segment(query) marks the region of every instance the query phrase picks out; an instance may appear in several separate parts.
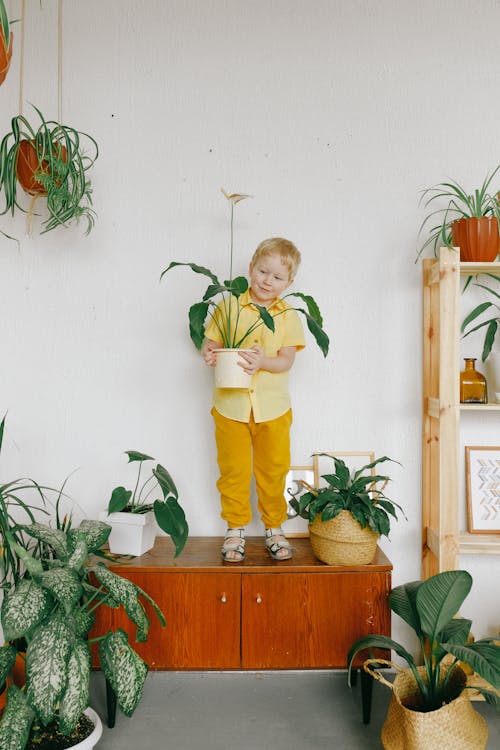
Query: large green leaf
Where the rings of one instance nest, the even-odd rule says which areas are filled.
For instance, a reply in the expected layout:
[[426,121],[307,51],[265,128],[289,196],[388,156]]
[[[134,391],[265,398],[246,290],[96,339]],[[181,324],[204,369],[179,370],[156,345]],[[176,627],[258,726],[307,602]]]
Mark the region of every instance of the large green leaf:
[[161,272],[160,281],[166,273],[173,268],[179,266],[187,266],[191,268],[195,273],[202,274],[210,278],[214,283],[218,284],[219,282],[216,276],[208,269],[197,264],[190,262],[182,263],[184,262],[171,262],[167,268]]
[[66,533],[60,529],[54,529],[44,524],[39,523],[35,523],[22,528],[31,536],[52,548],[57,558],[62,559],[67,559],[69,552],[66,537]]
[[115,600],[119,602],[123,605],[129,617],[137,625],[136,642],[142,642],[147,640],[149,629],[149,619],[146,614],[143,607],[138,598],[141,593],[141,589],[132,582],[114,573],[107,568],[102,563],[98,563],[93,569],[94,574],[101,584],[105,586]]
[[198,302],[190,307],[188,316],[189,318],[189,326],[190,336],[197,349],[200,350],[205,336],[205,322],[209,307],[209,302]]
[[416,596],[416,608],[419,615],[422,631],[428,638],[430,643],[434,643],[441,631],[458,611],[469,592],[472,585],[472,578],[467,571],[455,570],[436,574],[422,583],[418,589]]
[[68,568],[56,568],[45,571],[40,578],[39,583],[50,592],[59,603],[67,614],[71,612],[75,604],[80,598],[83,592],[79,577],[76,571]]
[[148,670],[147,665],[130,646],[126,633],[119,628],[115,633],[109,633],[104,639],[99,642],[99,652],[101,667],[105,676],[112,688],[120,708],[125,715],[131,717],[141,697]]
[[162,490],[163,495],[165,499],[170,495],[173,495],[177,500],[178,496],[178,491],[174,481],[169,473],[162,465],[158,464],[152,472],[156,478]]
[[26,657],[27,697],[29,702],[37,712],[41,720],[45,725],[54,718],[58,702],[66,685],[68,671],[67,667],[74,635],[70,625],[60,609],[44,623],[37,628],[27,648]]
[[135,451],[125,451],[128,456],[129,463],[134,462],[141,462],[149,460],[155,460],[154,458],[148,455],[141,452]]
[[7,644],[0,648],[0,686],[4,685],[6,679],[15,664],[17,652],[15,646]]
[[77,537],[83,536],[86,545],[89,553],[99,550],[106,542],[111,532],[111,527],[104,522],[91,519],[82,520],[78,529],[70,531],[70,535]]
[[500,690],[500,647],[489,643],[484,643],[478,642],[467,645],[456,645],[452,643],[442,643],[443,648],[451,653],[462,661],[466,663],[476,672],[494,687],[495,689]]
[[413,581],[394,588],[391,592],[389,598],[389,602],[391,609],[413,628],[417,636],[421,638],[423,635],[421,628],[420,618],[416,606],[416,595],[422,581]]
[[170,497],[164,502],[156,500],[153,507],[156,520],[161,529],[170,535],[175,547],[175,557],[178,556],[184,547],[188,537],[189,529],[183,509],[175,498]]
[[292,296],[300,298],[306,304],[307,308],[308,315],[322,328],[323,322],[322,317],[320,312],[319,307],[314,299],[311,295],[306,295],[302,293],[298,292],[292,292],[285,296],[288,297]]
[[5,640],[10,641],[25,636],[47,616],[53,605],[53,600],[49,592],[38,583],[32,579],[23,578],[18,584],[15,589],[6,594],[2,603],[1,616],[2,626]]
[[82,640],[77,640],[74,644],[70,653],[67,672],[68,676],[66,687],[59,706],[59,728],[63,734],[70,734],[76,725],[83,712],[89,704],[89,690],[91,667],[91,656],[88,644]]
[[462,645],[466,644],[468,636],[469,636],[472,623],[469,619],[457,617],[450,620],[450,621],[443,629],[440,634],[440,639],[443,643],[457,645]]
[[16,685],[11,685],[8,690],[6,707],[3,713],[0,725],[0,750],[23,750],[27,742],[35,713],[28,703],[25,694]]
[[120,512],[123,511],[128,504],[132,495],[131,491],[122,486],[114,488],[108,506],[108,513]]

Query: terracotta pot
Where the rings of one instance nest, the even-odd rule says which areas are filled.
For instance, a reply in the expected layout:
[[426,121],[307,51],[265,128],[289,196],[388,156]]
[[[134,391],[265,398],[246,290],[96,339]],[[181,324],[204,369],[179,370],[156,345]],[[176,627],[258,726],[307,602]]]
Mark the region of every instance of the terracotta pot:
[[10,33],[9,45],[7,45],[2,32],[0,30],[0,84],[2,84],[5,79],[10,66],[11,59],[12,55],[13,43],[13,35],[14,34]]
[[[19,142],[16,164],[16,173],[18,181],[27,193],[33,195],[37,194],[46,195],[46,191],[41,183],[34,176],[36,172],[44,171],[48,173],[49,169],[48,161],[44,160],[40,163],[33,141],[23,140]],[[61,144],[58,147],[61,151],[63,161],[67,162],[67,151],[65,146]]]
[[464,262],[491,262],[495,260],[500,250],[500,241],[498,225],[498,221],[496,217],[485,216],[480,218],[463,218],[453,221],[451,225],[452,241],[454,246],[460,248],[460,260]]

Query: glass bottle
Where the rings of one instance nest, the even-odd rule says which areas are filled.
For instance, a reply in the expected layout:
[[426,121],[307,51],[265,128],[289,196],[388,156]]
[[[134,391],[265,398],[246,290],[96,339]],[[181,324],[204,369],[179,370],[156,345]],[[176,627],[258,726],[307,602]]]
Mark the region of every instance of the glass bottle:
[[460,372],[460,403],[488,403],[487,392],[487,385],[485,377],[475,369],[475,358],[465,358],[465,369]]

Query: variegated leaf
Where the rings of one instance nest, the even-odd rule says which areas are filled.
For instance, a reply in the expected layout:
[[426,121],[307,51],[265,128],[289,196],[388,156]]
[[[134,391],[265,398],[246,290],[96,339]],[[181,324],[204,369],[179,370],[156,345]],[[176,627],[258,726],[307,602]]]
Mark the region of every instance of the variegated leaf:
[[88,550],[84,535],[78,533],[74,539],[75,543],[74,547],[71,552],[68,562],[68,567],[79,572],[87,560],[88,556]]
[[11,671],[15,663],[17,653],[16,648],[12,645],[5,645],[0,648],[0,685],[4,684],[7,677]]
[[87,610],[85,609],[79,609],[74,615],[74,619],[75,629],[76,635],[82,637],[86,637],[88,633],[92,627],[95,621],[95,615]]
[[83,535],[89,552],[93,552],[101,548],[108,538],[111,532],[111,526],[103,522],[95,520],[85,519],[80,523],[79,529],[70,531],[70,536],[81,534]]
[[101,667],[115,694],[119,707],[125,715],[131,717],[141,697],[148,670],[147,665],[131,647],[126,634],[123,630],[119,629],[115,632],[108,634],[99,644],[99,652]]
[[49,592],[32,579],[25,579],[21,580],[14,590],[5,595],[2,605],[1,616],[4,635],[5,640],[10,641],[23,636],[27,634],[45,618],[53,605],[53,600]]
[[28,647],[26,655],[27,697],[29,702],[37,712],[44,725],[53,719],[58,701],[66,685],[67,677],[67,665],[74,633],[59,609],[44,625],[38,627]]
[[71,612],[74,604],[78,601],[82,594],[83,590],[77,573],[73,570],[66,568],[56,568],[44,572],[40,579],[40,584],[49,591],[59,602],[67,613]]
[[136,642],[142,642],[147,639],[150,622],[138,597],[142,593],[140,588],[130,581],[114,573],[104,566],[103,564],[99,563],[92,569],[98,580],[106,587],[114,599],[120,602],[124,607],[129,617],[137,625]]
[[64,559],[68,557],[68,550],[65,532],[59,529],[54,529],[44,524],[36,523],[21,527],[31,536],[52,548],[57,558]]
[[6,707],[3,713],[2,719],[0,723],[0,750],[22,750],[26,745],[35,714],[31,707],[28,705],[25,694],[16,685],[11,685],[8,690]]
[[74,645],[68,661],[68,678],[66,687],[59,706],[59,729],[64,734],[70,734],[89,703],[89,687],[91,667],[91,656],[88,644],[82,640],[77,640]]

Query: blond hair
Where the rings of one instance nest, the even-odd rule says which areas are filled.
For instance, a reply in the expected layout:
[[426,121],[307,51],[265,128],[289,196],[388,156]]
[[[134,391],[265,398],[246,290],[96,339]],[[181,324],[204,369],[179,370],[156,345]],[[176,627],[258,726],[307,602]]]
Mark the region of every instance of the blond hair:
[[259,244],[254,253],[250,264],[252,268],[261,257],[275,254],[280,256],[282,262],[288,270],[290,280],[294,279],[299,267],[301,260],[301,255],[296,246],[291,241],[279,237],[275,237],[264,240]]

